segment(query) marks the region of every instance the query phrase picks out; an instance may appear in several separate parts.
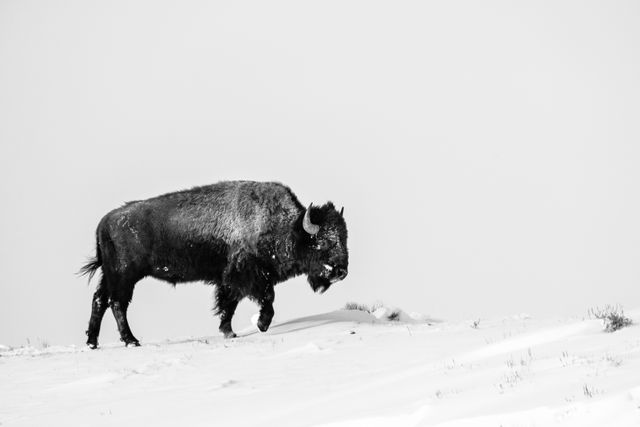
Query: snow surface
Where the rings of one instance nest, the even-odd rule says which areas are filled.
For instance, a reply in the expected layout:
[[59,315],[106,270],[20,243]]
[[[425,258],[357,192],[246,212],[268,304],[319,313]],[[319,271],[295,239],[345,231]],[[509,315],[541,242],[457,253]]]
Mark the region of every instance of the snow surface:
[[[126,348],[116,342],[95,351],[71,346],[24,347],[13,349],[0,345],[0,422],[1,426],[216,425],[225,422],[238,426],[482,426],[640,426],[640,334],[637,325],[612,333],[604,333],[600,321],[587,319],[542,320],[523,315],[502,319],[447,323],[401,312],[400,321],[387,321],[383,312],[338,311],[276,323],[264,335],[252,327],[240,332],[237,339],[227,341],[218,336],[145,343],[140,348]],[[630,314],[636,324],[640,323],[640,310]]]

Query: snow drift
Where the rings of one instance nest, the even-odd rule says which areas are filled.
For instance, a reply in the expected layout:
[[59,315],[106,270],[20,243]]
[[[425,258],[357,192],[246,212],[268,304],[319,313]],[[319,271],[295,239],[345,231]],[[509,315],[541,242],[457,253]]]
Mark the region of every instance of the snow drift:
[[240,338],[228,341],[216,336],[147,343],[141,348],[125,348],[119,343],[108,344],[96,351],[70,346],[0,348],[0,423],[4,426],[63,425],[210,425],[228,423],[238,426],[268,425],[289,426],[515,426],[527,425],[592,426],[640,426],[640,342],[637,325],[611,333],[605,333],[599,320],[542,320],[521,316],[476,322],[439,322],[402,312],[390,322],[388,309],[372,312],[343,310],[279,322],[264,335],[252,327],[240,332]]

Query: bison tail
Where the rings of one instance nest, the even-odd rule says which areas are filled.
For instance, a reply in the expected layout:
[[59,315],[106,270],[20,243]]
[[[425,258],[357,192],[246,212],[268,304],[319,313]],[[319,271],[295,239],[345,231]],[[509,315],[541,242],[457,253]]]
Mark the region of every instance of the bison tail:
[[94,258],[90,258],[88,262],[79,270],[78,274],[82,276],[88,275],[88,281],[90,282],[95,273],[102,265],[102,261],[101,252],[98,244],[96,250],[96,255]]

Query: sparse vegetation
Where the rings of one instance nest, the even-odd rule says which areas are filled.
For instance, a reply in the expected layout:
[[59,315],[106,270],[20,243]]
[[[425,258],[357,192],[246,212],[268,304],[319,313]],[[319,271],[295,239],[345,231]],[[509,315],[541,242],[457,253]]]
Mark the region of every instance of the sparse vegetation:
[[531,348],[528,348],[527,355],[527,357],[521,357],[520,360],[520,366],[525,367],[529,366],[532,363],[533,359]]
[[[371,314],[375,313],[379,309],[383,307],[383,303],[377,302],[370,307],[364,304],[360,304],[355,302],[349,302],[344,306],[344,310],[353,310],[362,311]],[[387,320],[392,321],[400,321],[401,311],[397,309],[392,311],[384,316]]]
[[32,340],[28,337],[26,337],[26,342],[28,347],[32,346],[39,349],[45,349],[49,347],[50,347],[50,343],[46,340],[39,337],[35,337],[35,343],[32,343]]
[[596,307],[592,308],[588,311],[589,317],[591,317],[602,320],[605,328],[605,332],[613,332],[623,328],[632,324],[632,319],[625,316],[623,308],[619,305],[611,306],[613,305],[607,305],[602,308]]
[[503,381],[497,384],[497,387],[500,393],[504,393],[508,388],[513,388],[519,383],[523,380],[523,378],[519,371],[515,370],[511,370],[511,371],[503,376]]
[[531,349],[530,346],[527,350],[527,358],[521,357],[520,365],[524,367],[525,366],[530,366],[533,360],[533,354]]
[[372,313],[383,307],[383,306],[382,302],[378,301],[372,305],[370,309]]
[[478,329],[480,323],[480,319],[478,319],[474,321],[473,322],[471,326],[472,328],[477,329]]
[[443,399],[448,396],[453,395],[459,394],[461,390],[457,389],[437,389],[434,394],[437,399]]
[[622,359],[613,357],[614,356],[608,355],[605,358],[605,359],[610,365],[614,367],[618,367],[622,365]]
[[361,304],[354,302],[349,302],[345,305],[344,310],[356,310],[371,313],[371,310],[367,305]]
[[387,319],[390,321],[399,321],[400,319],[400,312],[396,310],[393,310],[387,317]]
[[588,397],[591,398],[593,397],[593,390],[589,388],[589,387],[586,383],[583,387],[583,394]]
[[451,359],[451,361],[447,361],[445,364],[446,369],[450,370],[458,367],[460,366],[456,363],[455,359]]
[[[361,304],[354,302],[349,302],[344,306],[344,310],[355,310],[362,311],[371,314],[384,306],[381,302],[376,302],[370,307],[365,304]],[[393,318],[388,320],[394,320]]]
[[522,377],[519,371],[512,371],[512,372],[504,376],[505,382],[509,386],[513,387],[522,380]]

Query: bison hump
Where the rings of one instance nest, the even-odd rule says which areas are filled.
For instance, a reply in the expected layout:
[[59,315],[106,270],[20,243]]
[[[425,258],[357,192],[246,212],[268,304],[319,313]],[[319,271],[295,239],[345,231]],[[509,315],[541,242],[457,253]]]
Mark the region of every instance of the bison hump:
[[300,205],[287,187],[279,184],[243,181],[237,182],[215,184],[210,192],[201,192],[183,200],[175,206],[168,218],[169,226],[176,231],[189,234],[191,238],[215,238],[224,240],[229,244],[255,247],[262,236],[290,228],[297,218],[301,210]]

